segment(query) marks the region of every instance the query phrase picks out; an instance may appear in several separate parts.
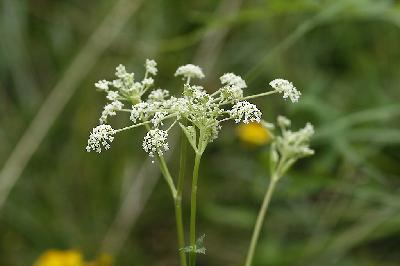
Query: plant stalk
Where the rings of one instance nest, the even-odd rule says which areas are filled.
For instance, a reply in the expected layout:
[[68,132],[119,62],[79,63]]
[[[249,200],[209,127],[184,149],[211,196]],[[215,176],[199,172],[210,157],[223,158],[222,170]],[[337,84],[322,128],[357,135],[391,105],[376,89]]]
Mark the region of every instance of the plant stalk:
[[187,264],[186,258],[186,254],[184,250],[185,244],[185,240],[183,223],[182,212],[182,195],[184,184],[186,165],[187,145],[187,141],[185,136],[182,131],[181,135],[180,152],[179,177],[178,175],[177,191],[175,199],[175,209],[176,221],[178,241],[179,251],[181,266],[186,266]]
[[278,179],[276,175],[275,175],[271,177],[267,191],[264,197],[262,205],[260,209],[254,229],[251,240],[249,248],[246,259],[245,266],[251,266],[258,241],[260,233],[265,217],[267,211],[269,206],[270,201],[276,185]]
[[196,254],[196,250],[194,249],[196,244],[196,209],[197,191],[197,187],[198,175],[201,157],[201,153],[196,152],[195,160],[194,164],[193,173],[192,183],[191,198],[191,204],[190,225],[190,245],[193,249],[191,253],[190,251],[189,262],[189,266],[195,266]]
[[170,173],[164,158],[163,156],[157,156],[159,160],[160,166],[161,171],[170,189],[173,199],[175,199],[177,194],[177,191],[174,184],[173,179]]
[[275,90],[273,91],[268,91],[263,93],[247,96],[242,98],[242,100],[246,100],[260,97],[266,96],[277,93],[279,91]]

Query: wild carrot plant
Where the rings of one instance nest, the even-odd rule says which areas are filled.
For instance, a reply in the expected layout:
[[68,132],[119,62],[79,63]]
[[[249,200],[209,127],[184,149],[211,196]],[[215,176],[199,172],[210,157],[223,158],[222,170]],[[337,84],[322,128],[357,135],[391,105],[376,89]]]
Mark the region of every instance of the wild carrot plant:
[[[247,101],[251,99],[274,94],[283,94],[283,98],[287,98],[293,102],[297,102],[301,94],[290,82],[282,79],[277,79],[269,83],[273,89],[256,95],[245,96],[243,91],[247,86],[245,81],[239,76],[232,73],[226,73],[220,77],[221,86],[214,93],[210,94],[201,86],[193,84],[193,80],[205,78],[200,67],[190,64],[177,68],[175,75],[183,78],[182,93],[178,96],[171,96],[169,91],[164,89],[153,89],[155,77],[158,71],[156,61],[147,59],[145,65],[146,71],[144,76],[140,81],[131,73],[127,72],[124,66],[120,65],[116,68],[116,79],[111,81],[104,80],[98,81],[95,85],[99,90],[105,93],[109,103],[105,105],[104,109],[99,119],[100,125],[94,128],[90,134],[86,150],[100,153],[103,149],[108,150],[117,133],[142,126],[146,128],[147,133],[144,137],[142,146],[144,150],[157,164],[168,186],[175,205],[175,211],[180,261],[181,266],[194,266],[196,261],[196,255],[207,251],[203,245],[204,235],[198,238],[196,231],[197,187],[201,160],[207,146],[217,138],[223,124],[231,120],[237,123],[261,122],[262,113],[257,106]],[[266,210],[275,184],[297,159],[313,153],[308,147],[308,142],[313,132],[310,124],[298,132],[293,132],[288,129],[290,121],[280,116],[278,123],[282,130],[282,136],[274,137],[274,141],[271,147],[271,182],[260,212],[255,228],[248,255],[246,264],[250,266]],[[195,155],[192,177],[190,209],[189,240],[186,244],[182,214],[182,194],[185,175],[187,146],[192,148]],[[180,168],[177,178],[173,178],[163,154],[170,149],[168,142],[168,137],[173,127],[179,127],[182,131],[180,153]],[[108,124],[109,117],[115,116],[119,112],[126,112],[130,114],[131,124],[123,128],[115,129]]]

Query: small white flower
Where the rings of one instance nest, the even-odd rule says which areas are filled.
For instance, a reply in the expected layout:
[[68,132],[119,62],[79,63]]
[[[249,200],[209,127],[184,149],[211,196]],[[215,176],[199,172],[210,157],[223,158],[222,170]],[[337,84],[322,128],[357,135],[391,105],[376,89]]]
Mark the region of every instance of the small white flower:
[[210,96],[204,89],[202,86],[189,85],[185,84],[184,86],[184,90],[183,94],[188,101],[191,102],[192,106],[194,104],[198,104],[203,105],[211,101],[212,98]]
[[142,91],[144,86],[144,84],[140,82],[133,82],[131,86],[125,90],[126,92],[136,94]]
[[181,97],[182,98],[177,98],[172,96],[171,98],[164,102],[163,106],[166,108],[170,109],[172,113],[177,113],[178,115],[176,116],[180,119],[182,115],[188,114],[189,110],[189,103],[188,99]]
[[142,83],[144,87],[146,87],[150,86],[154,84],[154,79],[150,77],[143,79]]
[[281,116],[279,115],[277,119],[278,125],[283,128],[289,127],[291,125],[291,121],[286,117],[285,116]]
[[101,116],[99,120],[101,124],[107,122],[107,118],[110,116],[114,116],[116,115],[116,111],[121,110],[123,107],[123,103],[117,100],[114,101],[106,105],[103,110]]
[[153,122],[154,127],[157,127],[164,124],[163,123],[164,118],[169,114],[166,112],[157,112],[153,115],[155,116],[151,119],[152,124]]
[[176,70],[175,75],[176,76],[182,76],[188,78],[197,78],[201,79],[205,77],[205,76],[202,71],[202,69],[198,66],[191,64],[186,64],[188,65],[181,66]]
[[315,154],[313,150],[309,148],[309,143],[311,138],[314,133],[314,127],[308,122],[305,127],[297,131],[292,131],[287,129],[290,125],[291,121],[283,116],[278,116],[278,123],[281,128],[282,132],[282,136],[278,136],[276,140],[276,146],[280,154],[285,154],[289,158],[299,158]]
[[236,102],[240,100],[243,96],[243,89],[247,87],[246,83],[245,82],[241,77],[236,75],[232,73],[225,73],[224,75],[220,77],[221,84],[226,85],[220,89],[221,95],[223,101],[232,101]]
[[104,91],[108,91],[109,89],[109,84],[111,83],[105,80],[99,80],[99,81],[95,83],[95,88],[96,86],[99,90]]
[[100,125],[96,127],[95,127],[90,134],[88,141],[87,147],[86,148],[87,152],[94,151],[98,153],[102,152],[102,145],[106,151],[110,148],[110,144],[113,142],[114,138],[115,130],[109,125]]
[[270,86],[274,88],[277,92],[285,94],[283,96],[284,100],[285,99],[289,97],[290,99],[293,103],[298,102],[299,99],[301,95],[301,92],[297,90],[295,86],[290,82],[286,80],[282,79],[275,79],[269,83]]
[[108,91],[106,98],[111,101],[114,101],[118,99],[119,95],[120,94],[116,91]]
[[235,104],[229,112],[231,118],[235,119],[235,122],[238,123],[241,121],[246,124],[250,122],[260,122],[261,117],[262,113],[261,112],[257,107],[257,106],[246,101],[240,101]]
[[119,89],[123,87],[123,82],[119,79],[115,80],[114,81],[113,79],[112,84],[115,88]]
[[158,70],[157,67],[157,63],[153,60],[146,59],[145,67],[147,72],[150,74],[155,75],[157,75]]
[[138,119],[142,119],[146,117],[147,117],[149,109],[149,103],[145,102],[141,102],[133,106],[132,107],[132,108],[130,116],[130,120],[135,123]]
[[149,95],[148,96],[148,100],[149,102],[153,102],[164,101],[168,96],[169,98],[169,92],[170,91],[161,89],[157,89],[152,91],[151,91]]
[[226,85],[240,89],[243,89],[247,87],[247,85],[245,81],[239,76],[232,73],[226,73],[220,77],[220,79],[221,83]]
[[163,152],[169,150],[169,147],[167,141],[168,134],[167,131],[162,130],[158,129],[153,129],[148,132],[144,138],[143,145],[142,145],[144,150],[148,153],[150,157],[154,157],[155,153],[158,153],[160,156],[163,155]]
[[127,75],[127,73],[126,69],[124,65],[121,64],[117,66],[116,69],[115,75],[117,76],[117,77],[122,79],[123,78]]

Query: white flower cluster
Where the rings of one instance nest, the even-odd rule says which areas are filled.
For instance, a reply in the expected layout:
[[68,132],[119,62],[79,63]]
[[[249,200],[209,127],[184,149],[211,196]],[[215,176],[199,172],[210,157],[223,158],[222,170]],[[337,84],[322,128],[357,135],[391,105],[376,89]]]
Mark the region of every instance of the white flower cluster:
[[234,119],[236,123],[243,121],[243,123],[247,124],[250,122],[255,122],[259,123],[261,118],[262,112],[256,107],[257,106],[246,101],[240,101],[235,104],[229,112],[231,117]]
[[175,76],[182,76],[186,78],[197,78],[201,79],[205,77],[201,68],[195,65],[191,64],[187,64],[178,68],[175,73]]
[[156,61],[152,60],[146,59],[145,67],[147,72],[152,75],[157,75],[158,69],[157,70],[157,65]]
[[160,126],[164,125],[163,122],[163,121],[168,114],[168,112],[156,112],[151,120],[151,123],[152,121],[154,127],[157,128]]
[[139,120],[144,120],[148,118],[148,112],[147,114],[149,107],[149,103],[145,102],[141,102],[133,106],[132,107],[130,115],[130,120],[135,123]]
[[169,92],[170,91],[161,89],[157,89],[152,91],[151,91],[148,97],[148,102],[159,102],[163,101],[167,98],[169,97]]
[[290,82],[286,80],[282,79],[275,79],[268,84],[273,88],[279,93],[283,93],[283,97],[284,99],[289,98],[293,103],[298,102],[299,99],[301,95],[301,92],[297,90],[295,86]]
[[115,130],[109,125],[100,125],[95,128],[92,131],[89,137],[88,142],[86,149],[88,152],[93,151],[97,151],[95,152],[100,153],[102,149],[101,150],[102,145],[107,151],[110,147],[110,144],[114,139]]
[[220,89],[222,100],[224,102],[234,101],[234,102],[238,101],[243,98],[243,89],[247,87],[246,83],[241,77],[236,75],[232,73],[225,73],[224,75],[220,77],[221,84],[226,85]]
[[148,132],[144,138],[143,145],[142,145],[144,150],[148,153],[150,157],[154,157],[155,152],[156,153],[161,156],[163,155],[163,152],[169,150],[169,146],[167,142],[168,135],[167,131],[156,128],[149,131]]
[[[107,122],[108,117],[115,116],[117,111],[123,110],[124,105],[121,101],[139,102],[141,97],[154,83],[153,77],[146,77],[140,82],[136,82],[134,78],[134,73],[128,73],[124,65],[120,65],[116,67],[115,75],[118,78],[112,81],[102,80],[95,83],[95,85],[99,90],[107,93],[106,98],[111,102],[105,105],[99,120],[102,125]],[[153,60],[147,60],[145,65],[147,74],[153,75],[157,75],[157,63]],[[112,86],[114,89],[113,91]]]
[[103,124],[107,122],[107,118],[110,116],[115,116],[117,111],[121,110],[123,107],[123,105],[120,101],[116,100],[115,100],[110,103],[106,105],[105,105],[100,118],[99,120],[101,124]]
[[285,154],[286,157],[291,158],[299,158],[315,154],[313,150],[309,148],[310,139],[314,133],[314,127],[308,122],[305,127],[297,131],[292,131],[287,128],[291,125],[291,121],[285,117],[279,115],[278,120],[278,124],[282,131],[282,135],[277,137],[276,142],[276,147],[280,154]]
[[103,91],[106,91],[106,93],[109,89],[110,82],[105,80],[99,80],[99,81],[95,83],[95,88],[96,86],[99,90]]
[[[146,70],[145,78],[140,82],[136,82],[133,73],[127,73],[125,66],[119,65],[116,70],[117,79],[112,81],[101,80],[94,85],[98,88],[107,93],[106,97],[110,102],[105,106],[100,119],[101,124],[106,123],[108,117],[116,115],[117,111],[128,111],[133,125],[114,131],[107,125],[102,125],[94,129],[89,138],[88,150],[101,151],[100,142],[107,150],[113,138],[114,133],[141,125],[146,125],[148,132],[143,141],[143,148],[150,156],[161,155],[169,148],[167,141],[168,132],[178,121],[195,150],[201,153],[207,144],[217,138],[222,122],[232,120],[238,123],[260,122],[262,114],[257,106],[245,100],[243,89],[247,87],[246,82],[239,76],[232,73],[225,73],[220,78],[222,86],[211,95],[201,86],[189,84],[192,78],[205,78],[201,67],[190,64],[179,67],[174,74],[186,78],[181,97],[170,96],[170,91],[160,88],[148,91],[155,81],[149,75],[157,75],[157,63],[153,60],[146,60],[145,66]],[[297,101],[300,94],[288,81],[276,80],[270,83],[276,91],[284,93],[284,98],[290,97],[292,101]],[[124,109],[124,100],[132,105],[131,110]],[[147,97],[143,97],[146,92]],[[164,125],[168,129],[163,129]]]

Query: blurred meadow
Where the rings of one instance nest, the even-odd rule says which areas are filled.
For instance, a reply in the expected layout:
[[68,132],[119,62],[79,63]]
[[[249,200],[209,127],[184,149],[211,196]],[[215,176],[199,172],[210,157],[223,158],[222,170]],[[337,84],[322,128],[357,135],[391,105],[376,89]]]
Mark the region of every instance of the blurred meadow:
[[[116,66],[122,62],[129,70],[142,75],[145,58],[158,61],[160,73],[155,82],[174,92],[181,91],[181,79],[172,77],[178,66],[188,63],[201,65],[207,78],[200,82],[210,88],[219,88],[218,77],[227,72],[235,72],[246,80],[249,94],[264,92],[270,80],[281,77],[292,81],[303,94],[298,104],[289,104],[276,96],[254,100],[268,121],[274,121],[278,113],[290,117],[296,129],[309,121],[315,125],[316,134],[311,143],[317,154],[299,162],[280,182],[272,199],[256,253],[254,265],[288,265],[393,266],[400,264],[400,0],[213,0],[197,1],[89,0],[37,1],[0,0],[0,266],[31,266],[41,255],[52,250],[72,250],[87,261],[98,261],[88,265],[112,265],[111,259],[100,263],[101,256],[113,257],[114,265],[151,265],[166,266],[178,264],[173,204],[164,181],[141,147],[144,129],[121,134],[110,150],[99,155],[85,151],[89,131],[96,125],[105,99],[92,85],[98,80],[112,77]],[[241,140],[236,124],[230,123],[205,153],[200,172],[198,202],[198,231],[206,234],[207,253],[198,257],[198,266],[243,265],[256,216],[268,183],[268,145]],[[189,195],[184,194],[184,217],[188,217]],[[121,127],[129,118],[121,116],[112,122]],[[175,156],[170,156],[171,169],[176,170],[178,163]],[[168,154],[173,155],[177,149],[172,148]]]

